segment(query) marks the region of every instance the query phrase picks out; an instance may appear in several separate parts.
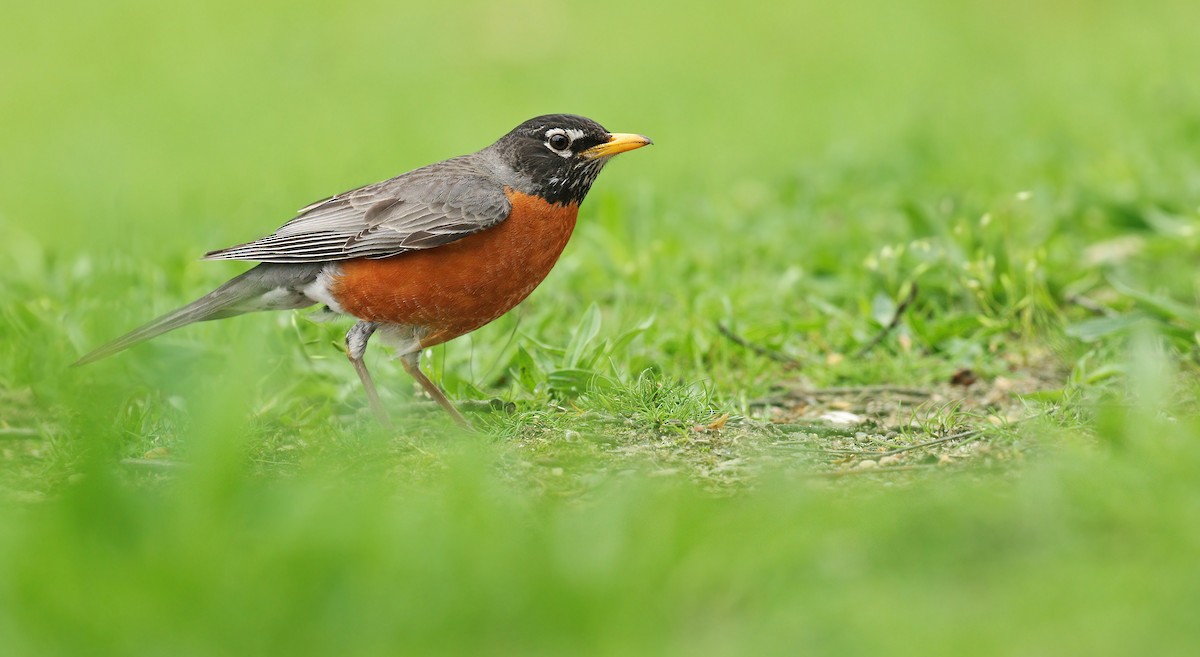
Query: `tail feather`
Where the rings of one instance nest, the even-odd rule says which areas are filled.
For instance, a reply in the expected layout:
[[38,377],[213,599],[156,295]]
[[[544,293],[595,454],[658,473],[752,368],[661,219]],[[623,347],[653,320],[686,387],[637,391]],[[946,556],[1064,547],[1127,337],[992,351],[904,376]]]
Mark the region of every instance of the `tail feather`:
[[[142,326],[93,350],[76,361],[72,366],[80,366],[105,358],[139,343],[192,323],[230,317],[265,308],[254,303],[265,294],[286,284],[304,283],[304,279],[315,278],[317,270],[306,268],[302,271],[280,270],[278,266],[259,265],[227,282],[211,292],[187,305],[161,316]],[[297,298],[302,300],[293,307],[304,307],[313,303],[297,293]],[[273,305],[271,309],[283,309],[285,306]]]

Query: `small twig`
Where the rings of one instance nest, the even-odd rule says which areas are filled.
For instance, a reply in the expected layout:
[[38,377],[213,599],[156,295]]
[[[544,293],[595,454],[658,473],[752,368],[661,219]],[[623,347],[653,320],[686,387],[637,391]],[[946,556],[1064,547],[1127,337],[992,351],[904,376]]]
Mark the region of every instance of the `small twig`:
[[914,282],[911,286],[908,293],[896,308],[890,322],[867,343],[856,352],[855,358],[861,358],[886,338],[899,324],[903,315],[916,298],[918,291],[918,285]]
[[0,427],[0,438],[10,437],[14,438],[35,437],[41,436],[41,433],[36,429],[24,427]]
[[870,468],[806,473],[810,477],[824,477],[833,478],[845,476],[873,474],[882,474],[896,472],[903,472],[925,470],[931,470],[939,467],[932,465],[907,465],[882,468]]
[[719,333],[731,341],[755,353],[793,368],[800,368],[801,362],[778,351],[752,342],[732,331],[731,329],[720,322],[716,322],[716,327]]
[[1085,296],[1077,294],[1070,294],[1065,297],[1065,301],[1076,305],[1095,314],[1107,317],[1115,317],[1119,315],[1117,311],[1099,302]]
[[865,386],[854,386],[832,387],[800,391],[804,394],[821,397],[828,396],[839,396],[855,394],[894,394],[918,397],[932,397],[936,391],[924,389],[890,385],[867,385]]
[[[974,437],[990,427],[984,426],[964,430],[960,432],[925,442],[904,446],[881,452],[877,451],[837,449],[814,447],[807,447],[813,441],[805,440],[782,440],[769,443],[773,447],[785,447],[791,449],[849,456],[868,456],[876,458],[890,456],[950,442]],[[1048,411],[1013,420],[1007,426],[1011,426],[1047,415]]]
[[807,446],[813,441],[789,440],[777,441],[769,444],[770,447],[776,447],[785,448],[789,451],[799,451],[839,455],[859,455],[867,453],[856,450],[849,450],[813,447]]
[[973,428],[954,434],[933,440],[913,445],[897,448],[884,452],[863,452],[864,455],[870,455],[882,457],[894,455],[914,450],[937,445],[974,436],[982,432],[982,428]]
[[[882,457],[889,456],[958,440],[975,437],[989,427],[976,427],[926,442],[902,447],[885,452],[875,452],[865,451],[859,452],[860,455]],[[1047,411],[1015,420],[1007,424],[1010,426],[1018,424],[1047,415]]]
[[[861,456],[885,457],[970,437],[981,432],[983,428],[974,428],[954,434],[918,444],[909,445],[885,451],[854,450],[805,447],[802,451],[811,451],[835,454]],[[786,440],[773,442],[770,446],[779,446],[806,445],[812,441]]]
[[756,407],[782,404],[800,397],[815,397],[819,398],[830,397],[880,395],[897,395],[914,398],[925,399],[934,395],[936,391],[887,385],[870,385],[866,386],[835,387],[816,389],[795,389],[780,395],[753,399],[748,401],[749,406]]
[[[801,450],[834,454],[860,456],[885,457],[970,437],[981,432],[982,428],[976,428],[918,444],[910,445],[885,451],[849,450],[805,447]],[[778,441],[770,444],[773,446],[805,445],[807,441]]]
[[[778,433],[789,434],[800,432],[811,433],[830,432],[832,428],[825,424],[803,423],[767,423],[768,430]],[[845,432],[833,431],[840,434]]]

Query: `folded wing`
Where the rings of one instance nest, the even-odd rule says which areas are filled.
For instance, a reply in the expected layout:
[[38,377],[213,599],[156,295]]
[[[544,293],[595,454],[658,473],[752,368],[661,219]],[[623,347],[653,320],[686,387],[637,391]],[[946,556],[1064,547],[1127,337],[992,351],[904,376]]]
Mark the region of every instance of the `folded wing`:
[[499,184],[474,167],[468,155],[413,171],[393,179],[347,192],[313,204],[301,210],[301,214],[270,235],[248,243],[206,253],[205,259],[239,260],[278,263],[310,263],[362,258],[383,258],[415,250],[432,248],[452,242],[500,223],[509,215],[511,204]]

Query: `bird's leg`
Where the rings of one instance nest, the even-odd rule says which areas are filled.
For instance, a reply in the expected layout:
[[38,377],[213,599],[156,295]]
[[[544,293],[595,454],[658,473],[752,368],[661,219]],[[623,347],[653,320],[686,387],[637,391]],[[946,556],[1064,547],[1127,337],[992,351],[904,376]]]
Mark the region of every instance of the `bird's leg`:
[[467,428],[472,428],[472,426],[447,397],[440,388],[421,371],[419,364],[420,350],[400,356],[400,360],[404,368],[424,389],[431,397],[449,413],[456,423]]
[[347,354],[365,388],[370,408],[384,427],[389,429],[394,428],[379,399],[377,391],[363,358],[369,339],[379,325],[373,322],[359,321],[349,331],[346,336]]

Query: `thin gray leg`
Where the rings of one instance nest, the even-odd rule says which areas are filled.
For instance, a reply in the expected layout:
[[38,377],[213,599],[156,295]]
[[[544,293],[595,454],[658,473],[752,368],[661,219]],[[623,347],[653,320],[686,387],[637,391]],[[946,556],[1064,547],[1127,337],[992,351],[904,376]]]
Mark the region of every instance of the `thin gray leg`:
[[439,387],[428,378],[420,369],[419,362],[421,351],[400,355],[400,360],[404,368],[425,390],[435,401],[445,409],[458,424],[467,428],[473,428],[467,420],[456,408]]
[[394,428],[381,403],[375,385],[363,359],[368,341],[379,325],[373,322],[359,321],[349,331],[346,336],[347,355],[364,386],[370,408],[384,426],[389,429]]

